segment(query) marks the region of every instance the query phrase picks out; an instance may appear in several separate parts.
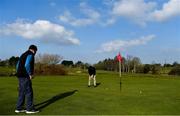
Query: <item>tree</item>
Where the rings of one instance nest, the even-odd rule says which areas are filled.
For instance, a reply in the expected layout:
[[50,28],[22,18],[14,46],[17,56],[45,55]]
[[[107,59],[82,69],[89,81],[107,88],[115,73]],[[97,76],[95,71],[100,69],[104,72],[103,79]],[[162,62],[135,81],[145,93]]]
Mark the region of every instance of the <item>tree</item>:
[[169,73],[169,75],[180,75],[180,65],[177,66],[172,68],[172,69]]
[[146,64],[145,63],[143,72],[146,74],[151,70],[151,66],[148,64]]
[[[123,56],[122,58],[122,64],[121,62],[122,66],[122,72],[126,72],[125,71],[127,65],[127,61]],[[116,67],[119,67],[118,63]],[[118,71],[118,70],[117,69],[117,71]]]
[[164,67],[172,67],[172,65],[170,64],[164,64]]
[[136,73],[144,73],[144,66],[145,65],[141,64],[137,66],[136,69]]
[[133,67],[133,72],[136,73],[136,70],[137,66],[141,64],[140,58],[136,57],[133,57],[132,61]]
[[105,68],[104,61],[99,61],[98,63],[94,65],[96,68],[96,69],[101,70],[105,70]]
[[38,54],[36,57],[36,63],[45,64],[49,64],[47,65],[55,64],[53,65],[57,64],[63,59],[62,56],[55,54]]
[[131,64],[131,63],[133,56],[127,55],[127,71],[129,74],[130,71],[131,66],[130,68]]
[[174,67],[178,66],[179,65],[178,62],[175,61],[172,65]]
[[161,68],[161,64],[153,64],[152,67],[152,74],[160,74]]
[[19,59],[19,57],[12,56],[8,61],[10,66],[16,66],[17,63]]
[[80,67],[81,69],[84,65],[84,63],[80,61],[78,61],[75,63],[75,67]]
[[40,64],[36,64],[35,67],[35,74],[38,75],[66,75],[68,73],[67,70],[65,70],[64,66],[63,66],[59,64],[55,65],[51,64],[53,65]]
[[[141,63],[140,58],[136,57],[128,56],[127,59],[123,57],[122,58],[122,63],[121,61],[122,68],[122,72],[128,72],[132,71],[136,72],[137,68],[140,68],[137,66],[141,65]],[[119,64],[116,57],[114,57],[114,59],[109,58],[102,61],[100,61],[96,64],[95,65],[96,68],[98,69],[112,71],[118,71],[119,69]]]
[[63,60],[61,64],[65,66],[73,66],[73,61]]
[[8,66],[9,65],[8,60],[4,60],[0,61],[0,66]]
[[87,63],[83,63],[82,61],[78,61],[73,65],[76,67],[78,67],[85,70],[86,69],[91,65]]
[[84,69],[87,69],[90,65],[91,64],[85,63],[84,65]]

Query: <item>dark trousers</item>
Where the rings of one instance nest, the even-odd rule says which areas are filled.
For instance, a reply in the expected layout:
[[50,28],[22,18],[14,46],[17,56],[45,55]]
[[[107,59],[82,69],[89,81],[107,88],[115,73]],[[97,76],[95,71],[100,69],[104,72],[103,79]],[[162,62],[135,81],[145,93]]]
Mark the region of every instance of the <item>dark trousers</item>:
[[28,78],[30,77],[26,77],[22,78],[24,77],[20,77],[18,78],[19,82],[19,93],[18,97],[16,110],[17,109],[18,110],[22,110],[24,106],[25,100],[26,97],[26,110],[27,110],[29,111],[34,109],[33,102],[33,94],[32,83],[30,79]]

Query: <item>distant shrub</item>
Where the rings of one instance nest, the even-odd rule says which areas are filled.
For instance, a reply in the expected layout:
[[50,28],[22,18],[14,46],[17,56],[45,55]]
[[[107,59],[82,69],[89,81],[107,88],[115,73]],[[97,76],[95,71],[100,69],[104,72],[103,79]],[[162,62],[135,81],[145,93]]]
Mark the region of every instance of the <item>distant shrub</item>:
[[150,69],[151,71],[151,66],[149,64],[145,64],[144,66],[143,73],[145,73],[145,74],[149,73]]
[[152,74],[160,74],[161,72],[161,66],[156,64],[155,64],[153,65],[152,66]]
[[167,74],[172,75],[180,75],[180,65],[178,65],[172,68],[172,70]]
[[63,60],[61,64],[65,66],[73,66],[74,65],[73,61],[71,61]]
[[139,65],[138,67],[137,65],[136,73],[144,73],[144,66],[143,65]]
[[14,76],[15,74],[15,68],[14,67],[0,66],[0,76]]
[[38,75],[66,75],[67,73],[67,72],[63,66],[61,65],[50,65],[40,64],[36,64],[35,70],[35,74]]

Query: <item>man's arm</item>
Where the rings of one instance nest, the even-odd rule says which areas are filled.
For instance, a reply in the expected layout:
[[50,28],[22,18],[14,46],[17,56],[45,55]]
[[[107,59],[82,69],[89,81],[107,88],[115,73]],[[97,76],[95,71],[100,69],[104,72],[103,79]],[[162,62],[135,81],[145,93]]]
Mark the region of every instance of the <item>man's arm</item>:
[[28,55],[26,59],[25,66],[25,67],[30,79],[34,78],[32,76],[32,72],[33,72],[31,68],[31,66],[32,68],[31,63],[33,59],[33,56],[32,55]]
[[16,73],[18,71],[19,65],[20,60],[19,59],[16,65]]

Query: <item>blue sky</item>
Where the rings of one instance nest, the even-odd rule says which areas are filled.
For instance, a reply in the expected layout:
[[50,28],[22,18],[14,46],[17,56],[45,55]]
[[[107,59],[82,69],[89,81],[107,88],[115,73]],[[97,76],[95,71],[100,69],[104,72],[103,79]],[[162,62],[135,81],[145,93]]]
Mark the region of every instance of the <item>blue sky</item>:
[[177,60],[180,64],[180,0],[0,0],[0,59],[5,59],[14,56],[18,56],[27,49],[30,44],[34,44],[38,46],[38,53],[44,53],[57,54],[62,55],[64,59],[76,61],[80,60],[84,62],[87,62],[92,64],[97,62],[106,58],[112,58],[120,52],[125,57],[128,55],[139,57],[143,63],[150,63],[154,62],[159,63],[172,63]]

